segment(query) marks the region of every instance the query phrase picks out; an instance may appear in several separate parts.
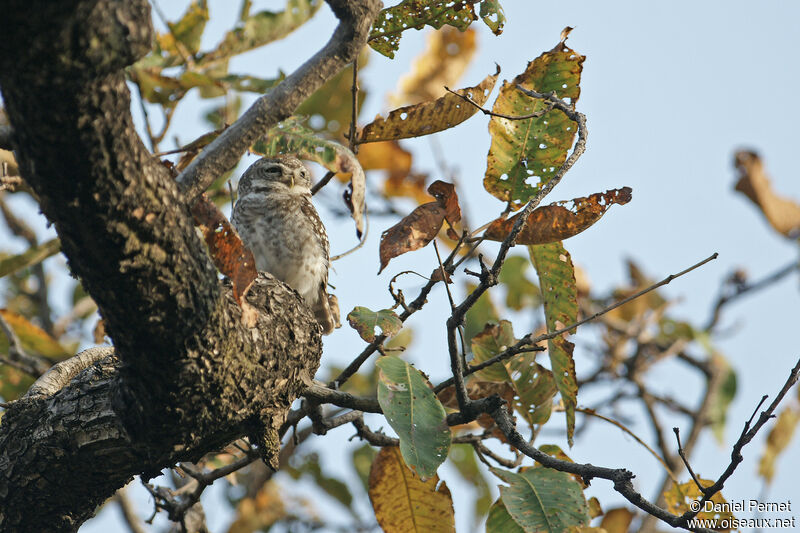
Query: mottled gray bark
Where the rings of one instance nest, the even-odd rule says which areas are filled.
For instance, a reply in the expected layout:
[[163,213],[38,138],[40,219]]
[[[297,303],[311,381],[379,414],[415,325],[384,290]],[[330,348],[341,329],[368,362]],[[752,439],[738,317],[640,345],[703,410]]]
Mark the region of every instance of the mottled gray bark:
[[[117,353],[91,365],[55,394],[30,396],[12,404],[0,423],[0,531],[75,531],[98,506],[135,475],[153,476],[177,461],[194,460],[244,434],[257,439],[268,456],[289,405],[316,370],[322,346],[317,326],[298,295],[270,277],[261,275],[247,297],[258,312],[258,325],[247,329],[228,288],[219,282],[203,243],[196,235],[186,200],[164,167],[148,153],[134,129],[123,69],[149,50],[152,32],[147,1],[78,0],[54,2],[4,1],[0,23],[0,83],[22,174],[38,196],[43,212],[55,226],[70,267],[97,303]],[[367,0],[368,10],[360,9],[361,2],[330,1],[343,26],[350,15],[374,16],[381,2]],[[337,69],[351,60],[362,44],[345,43],[337,62]],[[365,39],[370,20],[354,22],[358,39]],[[315,71],[322,79],[336,73]]]

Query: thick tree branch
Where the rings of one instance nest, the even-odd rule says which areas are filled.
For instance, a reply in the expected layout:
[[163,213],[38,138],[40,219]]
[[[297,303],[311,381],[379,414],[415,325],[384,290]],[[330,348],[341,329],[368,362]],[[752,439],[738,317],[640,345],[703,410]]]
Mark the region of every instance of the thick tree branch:
[[[59,377],[43,394],[15,401],[4,414],[0,429],[0,524],[2,531],[74,531],[103,502],[135,475],[152,476],[180,460],[194,460],[244,434],[252,437],[267,460],[278,452],[277,432],[292,401],[314,375],[322,346],[315,322],[296,294],[270,276],[260,276],[246,299],[259,312],[256,328],[247,328],[228,288],[221,286],[203,243],[197,236],[183,195],[164,167],[150,155],[135,132],[123,69],[150,50],[152,31],[147,1],[77,0],[40,4],[15,0],[6,3],[0,25],[0,87],[13,132],[21,174],[37,194],[42,211],[55,226],[70,267],[98,305],[117,354],[84,369],[67,384]],[[361,12],[360,4],[337,14]]]
[[326,0],[340,22],[332,37],[322,49],[276,87],[260,98],[235,122],[198,155],[177,179],[181,189],[190,203],[200,194],[219,176],[234,167],[246,150],[275,124],[289,117],[302,102],[349,63],[353,62],[366,42],[372,23],[381,6],[380,0]]

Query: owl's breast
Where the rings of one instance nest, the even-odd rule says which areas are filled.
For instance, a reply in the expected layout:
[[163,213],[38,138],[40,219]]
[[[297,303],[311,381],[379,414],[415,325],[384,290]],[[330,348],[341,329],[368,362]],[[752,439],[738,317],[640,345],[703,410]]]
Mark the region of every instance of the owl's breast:
[[[308,217],[308,209],[314,209],[309,200],[291,195],[273,195],[249,194],[238,201],[234,209],[232,221],[244,243],[252,251],[258,271],[267,271],[299,292],[309,306],[314,305],[319,296],[319,284],[327,282],[328,260],[327,238],[324,227],[315,211]],[[304,201],[309,205],[300,205]]]

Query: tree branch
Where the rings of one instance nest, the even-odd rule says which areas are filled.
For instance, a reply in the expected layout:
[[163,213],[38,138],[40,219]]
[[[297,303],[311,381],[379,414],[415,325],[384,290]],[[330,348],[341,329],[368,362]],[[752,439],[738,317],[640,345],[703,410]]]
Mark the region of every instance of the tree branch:
[[340,22],[329,42],[316,54],[267,94],[259,98],[244,114],[198,155],[177,178],[178,184],[190,204],[218,177],[234,167],[246,150],[275,124],[289,117],[302,102],[349,63],[353,62],[366,42],[372,23],[381,6],[380,0],[326,0]]

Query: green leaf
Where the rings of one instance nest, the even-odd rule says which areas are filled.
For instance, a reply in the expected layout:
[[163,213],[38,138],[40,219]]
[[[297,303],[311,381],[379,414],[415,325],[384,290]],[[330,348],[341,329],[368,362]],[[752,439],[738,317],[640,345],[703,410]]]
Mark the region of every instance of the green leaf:
[[488,512],[491,501],[491,493],[489,485],[479,466],[474,448],[469,444],[454,444],[451,448],[448,457],[464,480],[476,491],[476,499],[474,507],[475,518],[476,524]]
[[[480,296],[476,302],[467,312],[465,318],[464,338],[469,347],[474,336],[483,331],[486,325],[490,323],[498,324],[499,320],[498,312],[492,300],[488,291],[486,291]],[[467,293],[474,291],[477,286],[469,283],[466,286]]]
[[369,489],[369,479],[370,469],[377,452],[370,444],[365,444],[353,450],[352,457],[353,467],[361,482],[366,493]]
[[364,217],[366,186],[366,180],[364,172],[355,155],[346,147],[337,142],[324,139],[305,126],[296,118],[291,118],[281,122],[269,130],[264,140],[256,142],[252,148],[253,152],[267,156],[289,153],[296,155],[298,158],[315,161],[329,170],[338,173],[347,173],[352,174],[351,180],[352,190],[347,205],[356,224],[357,233],[360,238],[364,228]]
[[[334,138],[339,138],[348,130],[352,116],[352,84],[353,68],[352,64],[341,71],[322,86],[297,108],[296,114],[310,117],[309,125],[314,131],[328,133]],[[361,111],[363,102],[367,95],[367,90],[360,89],[357,98],[357,110]],[[359,72],[360,74],[368,56],[359,57]],[[316,123],[317,117],[322,117],[323,121]]]
[[[561,242],[527,247],[538,274],[544,305],[546,323],[548,332],[552,332],[577,321],[578,306],[577,301],[577,291],[574,270],[569,253],[564,249]],[[567,424],[567,433],[568,441],[571,447],[575,421],[575,411],[578,388],[573,357],[574,345],[565,338],[565,333],[548,341],[548,350],[554,378],[564,404]]]
[[495,35],[502,33],[505,20],[505,16],[504,12],[498,0],[483,0],[480,4],[480,8],[479,15],[484,23],[490,28]]
[[287,470],[294,479],[298,479],[304,474],[310,476],[319,487],[326,493],[345,507],[351,510],[352,500],[352,495],[346,484],[340,480],[325,474],[320,467],[319,457],[314,452],[304,457],[301,464],[295,467],[291,467]]
[[403,31],[413,28],[420,30],[426,25],[439,29],[446,24],[464,31],[477,17],[472,2],[465,0],[404,0],[398,4],[382,10],[377,16],[370,34],[368,42],[373,49],[387,57],[392,58],[399,47],[399,42]]
[[54,255],[60,251],[60,243],[59,239],[55,238],[37,246],[30,248],[23,253],[0,260],[0,278],[13,274],[23,269],[33,266]]
[[[189,6],[180,20],[175,23],[167,23],[170,32],[158,36],[158,43],[161,49],[172,56],[182,57],[187,54],[194,56],[200,47],[203,32],[206,24],[209,19],[209,14],[206,0],[194,0]],[[176,39],[181,45],[176,44]]]
[[537,306],[541,303],[541,298],[539,288],[527,278],[525,274],[530,264],[529,260],[521,256],[510,256],[506,260],[498,277],[499,283],[506,285],[506,306],[517,311],[527,308]]
[[[531,426],[544,423],[549,419],[552,408],[552,400],[556,391],[556,386],[551,372],[535,362],[536,352],[526,352],[505,361],[496,363],[474,374],[478,380],[510,383],[515,391],[514,407]],[[474,355],[473,364],[484,362],[517,342],[513,335],[512,324],[508,321],[502,319],[498,325],[487,325],[484,331],[472,338],[472,351]]]
[[737,392],[737,377],[736,373],[722,355],[716,352],[712,352],[711,358],[713,364],[719,367],[718,371],[722,376],[717,394],[712,395],[712,399],[708,409],[708,416],[711,422],[712,431],[716,439],[721,445],[725,443],[725,438],[724,431],[727,418],[727,412]]
[[[577,125],[560,110],[551,110],[540,117],[523,120],[511,120],[495,117],[490,118],[489,129],[492,139],[487,159],[487,169],[484,180],[484,187],[489,193],[510,204],[512,208],[519,208],[538,193],[540,186],[545,184],[552,178],[566,158],[577,130]],[[532,99],[515,88],[517,84],[542,93],[554,91],[559,98],[572,100],[573,106],[580,94],[579,84],[584,58],[561,43],[552,50],[543,54],[528,65],[527,69],[510,83],[505,81],[493,106],[493,112],[515,116],[525,115],[546,110],[547,106],[542,100]]]
[[285,37],[310,19],[323,4],[322,0],[289,0],[285,10],[280,12],[262,11],[249,16],[249,5],[241,13],[247,16],[238,27],[228,32],[215,50],[203,56],[199,61],[201,65],[233,56],[262,46]]
[[348,314],[347,319],[351,326],[358,331],[359,335],[367,342],[372,342],[375,338],[377,334],[375,328],[380,328],[382,335],[391,336],[397,333],[402,327],[402,322],[398,316],[390,309],[384,309],[376,312],[361,306],[355,308]]
[[509,485],[500,487],[501,499],[510,516],[525,532],[546,532],[561,533],[577,526],[587,526],[590,520],[588,505],[583,494],[581,486],[566,473],[546,468],[530,468],[518,474],[492,467],[491,471]]
[[[511,322],[502,319],[497,325],[487,324],[481,333],[474,336],[471,341],[474,358],[473,363],[477,364],[486,361],[517,342],[514,336]],[[475,373],[476,378],[484,381],[505,382],[511,382],[510,374],[501,361]]]
[[525,530],[517,524],[511,516],[503,503],[502,499],[498,498],[491,506],[486,523],[486,533],[525,533]]
[[428,385],[427,381],[420,372],[401,359],[393,356],[385,356],[378,359],[375,365],[379,368],[378,400],[388,422],[400,438],[400,450],[404,460],[420,477],[423,481],[434,476],[439,466],[447,457],[451,442],[451,432],[447,424],[445,409]]

